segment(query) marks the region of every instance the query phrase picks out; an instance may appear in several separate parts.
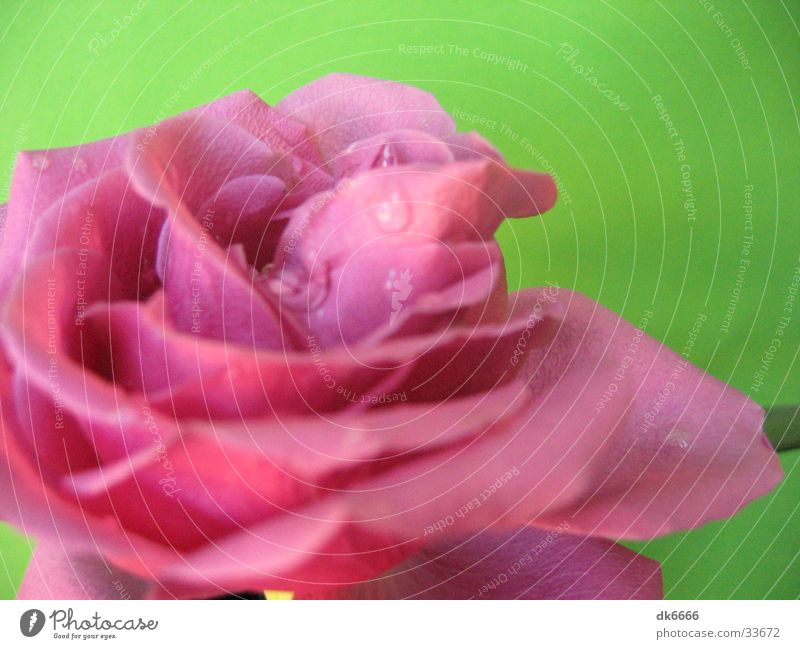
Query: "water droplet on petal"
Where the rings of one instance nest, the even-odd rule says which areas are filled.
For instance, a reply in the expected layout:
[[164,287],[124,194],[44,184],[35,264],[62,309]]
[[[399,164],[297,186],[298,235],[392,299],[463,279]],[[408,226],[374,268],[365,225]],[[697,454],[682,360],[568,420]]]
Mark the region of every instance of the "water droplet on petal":
[[76,172],[82,174],[87,170],[87,164],[83,158],[76,156],[73,161],[73,167]]
[[398,164],[399,160],[395,146],[390,142],[383,145],[376,160],[377,166],[385,168]]
[[408,206],[401,203],[397,194],[393,192],[389,200],[378,206],[376,214],[377,222],[380,229],[386,232],[398,232],[404,230],[408,225],[410,219]]
[[688,451],[689,448],[692,441],[692,435],[680,429],[676,428],[668,434],[665,440],[667,444],[684,452]]
[[47,154],[36,154],[33,158],[32,162],[32,166],[36,169],[41,171],[45,171],[49,166],[50,162],[46,155]]

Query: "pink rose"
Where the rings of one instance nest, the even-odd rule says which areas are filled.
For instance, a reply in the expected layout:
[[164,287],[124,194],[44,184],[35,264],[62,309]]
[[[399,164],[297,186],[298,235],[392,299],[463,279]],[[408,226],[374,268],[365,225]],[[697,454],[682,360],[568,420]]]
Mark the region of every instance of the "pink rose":
[[493,235],[504,218],[535,215],[553,206],[556,191],[550,176],[511,168],[477,133],[461,134],[432,96],[408,85],[335,74],[298,89],[272,109],[251,92],[240,92],[140,131],[73,148],[23,153],[17,162],[5,218],[0,269],[3,446],[0,450],[0,514],[39,541],[21,597],[204,597],[277,588],[308,597],[659,597],[659,566],[615,543],[619,539],[644,539],[729,516],[780,480],[779,463],[761,431],[762,411],[757,405],[589,299],[556,286],[507,293],[502,254]]

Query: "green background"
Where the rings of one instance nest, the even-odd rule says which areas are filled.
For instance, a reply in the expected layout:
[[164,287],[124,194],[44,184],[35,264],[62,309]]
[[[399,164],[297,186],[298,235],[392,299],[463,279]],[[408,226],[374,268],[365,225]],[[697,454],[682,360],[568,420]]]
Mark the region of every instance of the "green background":
[[[637,324],[652,309],[647,332],[681,350],[697,317],[707,316],[690,359],[764,404],[800,402],[800,303],[788,315],[783,306],[799,262],[798,194],[800,130],[795,102],[800,83],[800,12],[797,1],[630,1],[350,2],[158,2],[152,0],[25,2],[0,2],[0,192],[6,197],[16,150],[71,145],[124,132],[248,86],[271,103],[310,79],[337,70],[405,81],[432,91],[466,130],[472,115],[484,122],[477,127],[517,166],[555,169],[561,188],[561,203],[544,217],[506,224],[501,234],[512,286],[552,282],[578,288]],[[800,594],[800,451],[782,453],[787,479],[774,494],[753,504],[731,520],[636,546],[663,562],[667,596],[689,598],[797,598]],[[11,597],[29,556],[29,544],[6,528],[0,528],[0,596]],[[779,317],[791,318],[780,349],[759,387],[754,376],[778,326]],[[737,280],[746,235],[745,186],[752,185],[752,262]],[[672,140],[653,100],[659,94],[678,134]],[[688,180],[695,204],[687,206],[681,180]],[[435,46],[429,53],[410,54],[415,45]],[[616,104],[604,96],[595,83],[619,98]],[[685,162],[672,144],[683,140]],[[737,294],[726,328],[724,318]]]

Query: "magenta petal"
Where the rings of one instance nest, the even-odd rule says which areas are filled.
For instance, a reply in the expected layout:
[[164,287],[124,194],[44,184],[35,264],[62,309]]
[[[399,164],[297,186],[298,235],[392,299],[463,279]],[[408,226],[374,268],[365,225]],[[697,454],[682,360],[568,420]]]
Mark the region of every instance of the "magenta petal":
[[575,533],[597,534],[615,538],[648,538],[678,530],[694,528],[706,522],[730,516],[747,503],[770,490],[782,479],[781,465],[761,429],[764,411],[740,392],[694,366],[666,346],[583,295],[561,290],[555,299],[546,301],[543,313],[558,318],[562,322],[552,344],[533,353],[529,358],[533,384],[541,388],[558,382],[566,375],[592,377],[601,362],[617,368],[613,379],[597,392],[590,411],[601,413],[610,407],[624,412],[610,447],[595,460],[597,475],[590,489],[570,508],[540,521],[554,525],[567,516]]
[[197,212],[202,215],[213,215],[213,231],[208,233],[224,247],[240,244],[244,247],[248,263],[260,269],[274,257],[277,241],[287,222],[286,218],[274,218],[274,214],[280,206],[285,194],[285,184],[273,176],[259,174],[239,177],[224,183],[218,192]]
[[37,469],[43,480],[51,484],[59,484],[62,478],[74,471],[79,471],[95,467],[98,461],[94,448],[85,434],[80,422],[68,413],[58,412],[54,406],[53,395],[28,382],[26,378],[20,371],[16,372],[13,383],[13,398],[5,407],[14,412],[16,425],[10,428],[6,434],[15,436],[21,448],[25,450],[29,460]]
[[367,409],[357,407],[313,418],[292,416],[269,419],[261,418],[241,421],[207,422],[197,419],[183,420],[182,427],[184,438],[197,438],[258,457],[263,456],[287,473],[302,481],[328,488],[338,483],[343,485],[364,476],[379,472],[386,463],[414,462],[419,457],[476,439],[497,422],[514,417],[530,404],[531,397],[521,382],[517,381],[488,392],[452,399],[436,404],[411,404],[400,401],[396,396],[388,398],[390,407]]
[[[548,210],[556,198],[552,178],[546,175],[513,170],[495,161],[482,160],[429,168],[409,166],[371,171],[295,209],[282,236],[277,255],[265,278],[266,286],[275,287],[284,309],[317,334],[325,347],[340,340],[350,343],[386,324],[386,318],[399,314],[397,301],[411,296],[413,303],[428,290],[442,290],[441,279],[455,278],[461,261],[455,251],[460,244],[486,242],[486,265],[491,263],[492,236],[504,218]],[[417,290],[403,280],[404,275],[416,273]],[[427,259],[424,252],[438,250],[440,254]],[[356,298],[361,308],[347,307]],[[363,272],[372,263],[373,272]]]
[[47,543],[42,542],[37,545],[17,594],[17,599],[26,600],[70,599],[93,600],[138,599],[144,598],[151,586],[145,581],[116,568],[106,561],[99,555],[68,555],[56,541]]
[[270,518],[262,523],[230,534],[192,552],[184,553],[182,559],[158,570],[159,589],[154,595],[158,597],[207,597],[229,592],[277,589],[316,594],[321,594],[380,573],[411,555],[417,546],[406,547],[367,533],[356,531],[347,523],[334,499],[320,499],[305,507]]
[[[291,173],[293,155],[300,155],[315,164],[321,163],[315,148],[308,138],[303,124],[272,109],[250,91],[242,91],[197,108],[148,129],[78,146],[44,151],[25,151],[20,153],[16,161],[7,210],[7,219],[0,249],[3,263],[0,267],[0,297],[7,294],[26,251],[26,244],[37,227],[37,221],[44,211],[86,183],[95,180],[106,173],[125,166],[125,157],[132,145],[148,143],[161,131],[206,120],[232,124],[227,132],[240,131],[241,135],[235,140],[255,142],[262,151],[268,148],[282,153],[271,157],[272,162]],[[267,173],[268,166],[260,166],[257,172]]]
[[253,286],[252,269],[241,263],[232,253],[232,249],[224,250],[210,237],[207,230],[178,209],[173,218],[164,225],[159,239],[156,268],[164,286],[165,298],[164,303],[175,326],[185,332],[243,345],[281,349],[293,346],[296,340],[284,338],[292,332],[290,327],[281,328],[277,308],[266,300]]
[[0,251],[3,262],[0,266],[0,297],[6,296],[24,258],[28,240],[36,227],[39,216],[51,205],[88,181],[92,181],[104,173],[122,165],[124,152],[130,140],[128,134],[70,148],[52,149],[45,151],[22,151],[17,158],[9,195],[8,210]]
[[[83,345],[85,307],[81,305],[120,297],[113,278],[104,269],[108,262],[90,251],[83,262],[74,249],[59,250],[53,257],[41,257],[26,267],[8,302],[1,332],[6,356],[18,374],[44,394],[52,403],[57,398],[67,423],[81,422],[80,428],[101,458],[116,458],[123,454],[137,450],[152,440],[141,414],[143,399],[125,393],[121,387],[110,383],[104,375],[104,350],[95,345]],[[82,275],[82,264],[99,267],[98,271]]]
[[432,95],[417,88],[394,82],[347,74],[331,74],[314,81],[294,91],[277,104],[276,109],[285,115],[306,124],[311,136],[315,140],[324,161],[329,161],[353,143],[385,132],[408,129],[426,132],[443,140],[455,131],[454,123]]
[[[167,315],[162,293],[156,293],[148,303],[119,302],[107,307],[100,306],[87,311],[87,322],[94,336],[110,349],[116,380],[128,390],[145,393],[150,406],[178,416],[233,418],[238,420],[246,416],[265,416],[275,413],[322,412],[349,404],[348,397],[336,388],[341,385],[357,394],[370,393],[370,388],[390,374],[377,361],[374,369],[363,367],[346,353],[327,358],[321,367],[316,362],[311,347],[301,352],[267,350],[200,337],[177,330]],[[329,376],[336,377],[331,388]]]
[[160,205],[177,201],[186,206],[199,221],[204,216],[199,210],[226,183],[238,177],[270,173],[282,158],[263,142],[235,124],[207,117],[182,115],[158,124],[153,134],[148,131],[139,132],[128,151],[126,163],[134,184],[143,196]]
[[[175,325],[183,331],[237,343],[281,349],[296,342],[283,337],[292,334],[292,328],[288,323],[283,332],[276,308],[254,288],[251,269],[222,249],[213,237],[215,212],[200,213],[196,211],[216,198],[225,184],[237,178],[254,176],[263,171],[271,154],[265,145],[238,127],[209,119],[193,121],[185,117],[166,121],[151,141],[142,134],[138,148],[130,151],[128,160],[134,184],[147,199],[167,210],[168,218],[161,230],[158,246],[156,269],[163,283],[167,297],[165,304]],[[223,226],[229,225],[230,214],[224,215]]]
[[529,292],[511,294],[511,307],[502,319],[474,324],[452,326],[443,331],[435,331],[392,341],[373,349],[374,341],[367,339],[361,344],[347,348],[350,355],[360,363],[370,366],[383,354],[390,359],[399,359],[395,367],[406,374],[402,387],[412,402],[433,402],[492,389],[512,379],[518,371],[515,355],[522,346],[528,348],[545,345],[551,336],[550,322],[543,320],[537,312],[537,305],[528,298]]
[[226,534],[249,528],[271,517],[298,509],[316,493],[315,486],[297,480],[266,456],[241,451],[230,446],[224,447],[212,436],[194,436],[170,443],[166,441],[133,471],[129,471],[119,479],[113,471],[100,470],[71,476],[79,482],[81,507],[86,511],[114,518],[128,531],[183,552],[199,547]]
[[[447,327],[463,324],[463,313],[476,312],[480,315],[490,310],[489,303],[494,296],[504,305],[505,289],[501,255],[495,241],[464,243],[453,245],[426,237],[407,234],[399,237],[401,241],[394,245],[391,234],[373,242],[367,242],[353,253],[341,266],[333,268],[327,280],[330,285],[324,298],[314,305],[301,302],[300,307],[311,307],[300,319],[308,323],[311,332],[324,348],[340,344],[350,345],[383,329],[382,335],[409,335],[415,332],[445,331]],[[417,317],[417,323],[410,322],[412,310]],[[423,313],[428,316],[422,324]]]
[[271,149],[282,152],[292,152],[316,164],[321,162],[304,124],[283,114],[267,104],[251,90],[242,90],[190,111],[185,114],[196,116],[206,116],[218,119],[224,122],[230,122],[244,129],[268,145]]
[[[93,182],[105,174],[125,165],[125,157],[132,145],[149,143],[159,131],[170,130],[176,124],[192,124],[204,119],[232,124],[229,132],[240,130],[250,142],[257,142],[263,151],[268,146],[286,158],[285,168],[291,168],[290,156],[286,152],[292,150],[310,160],[320,162],[315,147],[309,142],[304,125],[272,109],[250,91],[242,91],[189,111],[180,116],[140,131],[77,146],[43,151],[25,151],[20,153],[16,161],[7,209],[8,213],[0,250],[3,263],[0,267],[0,296],[6,295],[25,255],[26,245],[37,227],[38,219],[48,208],[88,182]],[[267,173],[267,167],[260,167],[258,173]]]
[[52,254],[55,249],[73,248],[77,251],[92,251],[106,258],[108,267],[120,281],[128,296],[148,295],[158,282],[154,269],[157,238],[165,217],[164,211],[155,207],[138,195],[123,168],[115,168],[94,179],[83,184],[52,204],[40,215],[31,233],[27,254],[28,261],[38,255]]
[[369,342],[352,349],[322,350],[313,338],[304,350],[280,352],[228,344],[218,340],[200,338],[176,330],[165,313],[163,294],[157,293],[147,304],[124,302],[87,311],[87,323],[98,341],[110,337],[102,346],[111,349],[115,379],[128,390],[146,393],[149,405],[181,417],[233,417],[319,413],[350,406],[364,398],[399,397],[409,401],[437,400],[483,391],[512,378],[516,370],[511,358],[522,332],[532,345],[541,337],[529,307],[522,298],[509,320],[472,326],[453,327],[446,331],[415,336],[380,345]]
[[380,577],[355,586],[341,593],[341,597],[357,599],[553,599],[662,599],[662,590],[660,568],[658,563],[607,540],[572,536],[560,530],[550,531],[528,528],[511,533],[483,532],[468,539],[427,548]]
[[[61,547],[69,548],[71,557],[94,557],[99,553],[106,557],[128,557],[127,562],[149,576],[147,569],[141,567],[143,561],[158,567],[165,558],[164,550],[130,533],[124,533],[115,519],[107,517],[100,519],[80,507],[73,499],[65,497],[46,484],[17,447],[9,435],[2,435],[0,439],[0,517],[11,522],[25,534],[41,540],[36,555],[43,549],[43,568],[40,573],[32,563],[19,596],[29,598],[73,597],[84,598],[74,580],[67,572]],[[2,411],[2,427],[6,432],[10,424],[9,418]],[[50,568],[50,560],[55,561],[53,581],[46,577]],[[97,562],[86,564],[93,574],[97,574]],[[79,576],[83,573],[82,559],[74,567]],[[129,583],[126,575],[113,571],[124,584]],[[2,385],[3,399],[7,399],[9,386]],[[135,594],[135,586],[132,582],[128,590]],[[100,591],[91,591],[92,596],[100,596]]]
[[486,242],[463,244],[453,247],[453,252],[458,256],[461,268],[459,280],[438,291],[419,296],[410,304],[406,301],[400,303],[400,308],[396,308],[398,297],[393,298],[393,318],[382,327],[375,328],[367,341],[378,345],[386,340],[421,335],[434,331],[443,333],[453,326],[474,326],[491,322],[502,322],[508,315],[508,294],[502,254],[498,243],[491,241]]
[[491,526],[519,526],[547,519],[543,527],[556,527],[564,522],[566,514],[555,523],[555,514],[595,487],[592,459],[608,445],[621,412],[611,406],[595,417],[590,408],[597,392],[613,377],[613,367],[605,365],[585,384],[582,376],[572,376],[551,390],[539,394],[511,416],[499,419],[477,436],[461,445],[452,445],[439,452],[411,458],[353,486],[342,498],[349,503],[350,509],[365,528],[395,535],[399,539],[455,537]]

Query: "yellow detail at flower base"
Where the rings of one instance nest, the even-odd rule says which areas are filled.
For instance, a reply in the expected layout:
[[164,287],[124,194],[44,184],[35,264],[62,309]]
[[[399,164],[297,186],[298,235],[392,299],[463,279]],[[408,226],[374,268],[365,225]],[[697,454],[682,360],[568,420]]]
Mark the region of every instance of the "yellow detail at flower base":
[[293,591],[273,590],[265,590],[264,593],[266,600],[292,600],[294,596]]

